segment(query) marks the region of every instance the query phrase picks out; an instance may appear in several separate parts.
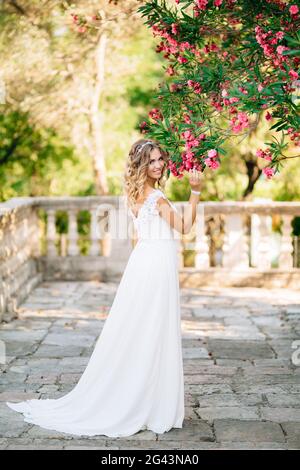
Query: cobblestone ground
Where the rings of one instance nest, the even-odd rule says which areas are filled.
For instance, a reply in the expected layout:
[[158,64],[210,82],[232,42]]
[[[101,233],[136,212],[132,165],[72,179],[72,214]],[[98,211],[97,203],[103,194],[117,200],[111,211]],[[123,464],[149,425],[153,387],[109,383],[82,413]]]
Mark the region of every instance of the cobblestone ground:
[[85,438],[43,429],[25,422],[22,415],[8,408],[4,401],[17,401],[34,398],[53,398],[62,396],[74,387],[85,368],[110,308],[118,283],[80,282],[44,282],[34,290],[20,308],[19,318],[0,325],[0,335],[6,346],[6,362],[1,365],[0,401],[1,412],[0,449],[238,449],[300,449],[300,367],[297,363],[297,350],[292,348],[293,342],[300,339],[300,292],[284,289],[229,288],[181,289],[182,323],[182,338],[185,379],[185,421],[182,429],[174,429],[164,434],[142,431],[130,437],[113,439],[106,436],[89,437]]

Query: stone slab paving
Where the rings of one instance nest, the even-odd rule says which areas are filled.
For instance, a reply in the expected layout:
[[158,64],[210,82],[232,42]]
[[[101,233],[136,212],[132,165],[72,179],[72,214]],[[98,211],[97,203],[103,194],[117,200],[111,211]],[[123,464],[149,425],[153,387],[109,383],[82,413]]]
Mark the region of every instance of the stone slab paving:
[[86,367],[115,295],[118,283],[94,282],[42,282],[20,307],[17,318],[0,324],[0,338],[6,345],[6,361],[0,365],[0,449],[224,449],[300,449],[300,367],[295,360],[293,342],[300,339],[300,291],[286,289],[226,288],[181,289],[182,338],[185,380],[185,419],[182,429],[173,429],[167,433],[158,434],[145,430],[126,438],[109,438],[105,436],[83,437],[47,430],[23,421],[23,416],[8,408],[4,401],[17,401],[34,398],[54,398],[62,396],[74,387]]

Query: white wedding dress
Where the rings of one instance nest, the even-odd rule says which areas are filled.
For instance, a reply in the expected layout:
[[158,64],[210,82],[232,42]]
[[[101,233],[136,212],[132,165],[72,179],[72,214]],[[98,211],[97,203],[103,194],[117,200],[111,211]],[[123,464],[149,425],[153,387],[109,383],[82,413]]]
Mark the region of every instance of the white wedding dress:
[[[181,338],[180,309],[177,244],[173,228],[159,215],[156,204],[159,197],[167,198],[161,190],[155,189],[148,195],[137,216],[130,211],[138,236],[138,240],[130,255],[110,310],[87,366],[75,387],[67,394],[57,399],[32,399],[17,403],[5,402],[10,408],[24,414],[24,421],[35,424],[43,428],[81,436],[105,435],[111,437],[131,436],[140,430],[148,429],[156,433],[163,433],[173,428],[182,428],[184,416],[184,385]],[[169,201],[175,211],[175,206]]]

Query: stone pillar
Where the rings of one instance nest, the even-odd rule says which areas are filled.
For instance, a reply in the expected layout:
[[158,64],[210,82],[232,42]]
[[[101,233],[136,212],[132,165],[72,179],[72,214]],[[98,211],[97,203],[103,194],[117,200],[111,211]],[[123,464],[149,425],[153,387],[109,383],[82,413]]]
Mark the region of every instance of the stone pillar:
[[123,263],[127,261],[130,254],[132,250],[132,243],[131,238],[129,235],[129,218],[124,196],[120,196],[118,199],[118,206],[109,212],[109,232],[111,235],[111,248],[110,257],[115,260],[121,261]]
[[264,215],[252,214],[251,219],[251,262],[252,266],[263,270],[271,268],[271,242],[270,244],[272,229],[272,217],[269,215]]
[[207,269],[210,267],[208,238],[206,234],[205,219],[204,209],[204,205],[199,202],[197,208],[196,227],[196,231],[195,229],[196,234],[195,249],[196,253],[195,258],[195,267],[201,269]]
[[291,223],[293,219],[293,215],[283,215],[282,218],[283,222],[282,227],[282,233],[280,250],[279,259],[279,268],[288,269],[293,268],[293,249],[292,236],[291,234],[292,230]]
[[248,269],[249,265],[248,254],[248,249],[244,233],[243,223],[241,214],[226,214],[225,219],[225,232],[223,250],[223,267],[238,270]]
[[57,252],[55,244],[56,233],[55,220],[55,210],[53,209],[48,209],[46,210],[47,214],[47,228],[46,232],[47,248],[47,256],[51,257],[57,255]]
[[69,256],[76,256],[79,254],[78,239],[77,217],[77,210],[75,209],[68,209],[68,241],[69,243],[67,252]]
[[98,234],[97,221],[97,209],[93,209],[90,211],[91,215],[91,220],[90,237],[91,243],[89,253],[89,255],[96,256],[100,254],[100,247]]

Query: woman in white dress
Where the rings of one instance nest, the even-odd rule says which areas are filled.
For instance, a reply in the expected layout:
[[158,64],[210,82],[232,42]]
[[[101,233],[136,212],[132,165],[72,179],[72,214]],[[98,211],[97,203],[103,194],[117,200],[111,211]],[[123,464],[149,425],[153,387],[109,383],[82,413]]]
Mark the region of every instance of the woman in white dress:
[[188,174],[192,192],[184,216],[180,215],[173,204],[166,197],[161,189],[155,188],[156,184],[161,185],[167,168],[168,153],[162,150],[156,141],[141,139],[132,145],[126,165],[125,180],[125,190],[130,213],[138,236],[138,240],[129,257],[109,313],[86,368],[75,387],[67,394],[57,399],[32,399],[17,403],[5,402],[10,408],[24,414],[24,421],[35,424],[43,428],[80,436],[105,435],[111,437],[130,436],[141,430],[147,429],[157,433],[164,433],[173,428],[182,428],[184,417],[184,386],[181,339],[177,242],[174,237],[174,232],[189,233],[195,219],[200,187],[200,172],[191,169]]

